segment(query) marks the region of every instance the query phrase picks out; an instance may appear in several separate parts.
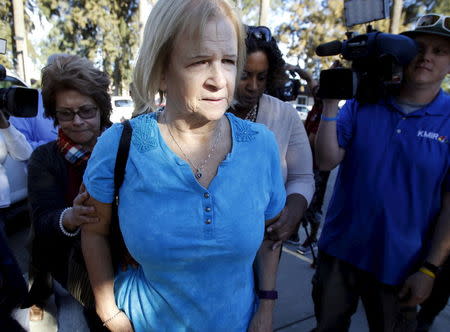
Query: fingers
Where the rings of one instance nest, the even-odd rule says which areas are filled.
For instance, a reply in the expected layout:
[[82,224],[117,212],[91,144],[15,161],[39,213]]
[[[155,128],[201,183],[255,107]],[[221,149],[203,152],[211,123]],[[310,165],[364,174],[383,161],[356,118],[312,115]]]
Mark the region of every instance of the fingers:
[[81,193],[86,192],[86,188],[83,182],[82,182],[79,189],[79,193]]
[[82,192],[80,192],[75,198],[73,202],[73,205],[83,205],[86,200],[89,199],[90,196],[88,192],[86,191]]
[[81,216],[76,219],[79,227],[80,226],[86,224],[90,224],[99,222],[99,218],[95,217],[83,216]]
[[90,206],[76,205],[71,209],[73,209],[73,213],[76,218],[83,216],[96,217],[97,217],[95,207]]
[[270,225],[266,230],[269,234],[270,233],[277,231],[286,224],[288,216],[288,212],[286,206],[282,211],[280,216],[277,221]]
[[280,247],[281,247],[283,240],[282,242],[281,240],[276,242],[272,245],[271,250],[273,251]]
[[399,293],[399,297],[402,305],[405,306],[414,306],[419,304],[423,302],[429,295],[431,291],[433,284],[433,279],[426,275],[420,272],[416,272],[416,273],[409,277],[402,288]]

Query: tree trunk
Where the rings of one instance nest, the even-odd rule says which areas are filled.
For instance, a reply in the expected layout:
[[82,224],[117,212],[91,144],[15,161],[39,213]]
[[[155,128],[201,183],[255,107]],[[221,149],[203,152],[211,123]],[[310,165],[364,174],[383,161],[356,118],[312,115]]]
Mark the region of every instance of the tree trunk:
[[259,21],[259,25],[262,25],[267,26],[268,22],[268,14],[270,7],[270,0],[260,0],[260,10]]
[[389,32],[393,34],[398,34],[399,32],[400,23],[401,17],[401,9],[402,11],[403,0],[393,0],[393,4],[391,10],[391,16],[390,23]]
[[24,16],[24,11],[23,0],[12,0],[13,10],[13,23],[14,27],[13,38],[15,45],[16,60],[15,62],[16,70],[19,75],[25,82],[29,83],[29,79],[27,76],[27,65],[26,63],[28,60],[27,43]]
[[120,58],[116,58],[115,63],[114,61],[113,80],[114,92],[113,92],[115,96],[118,96],[122,95],[122,76],[120,66]]

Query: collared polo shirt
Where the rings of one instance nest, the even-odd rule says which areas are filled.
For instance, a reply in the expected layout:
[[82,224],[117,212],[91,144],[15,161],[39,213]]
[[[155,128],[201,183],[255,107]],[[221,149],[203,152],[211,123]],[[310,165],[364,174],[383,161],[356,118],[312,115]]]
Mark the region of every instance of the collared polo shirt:
[[393,98],[374,104],[361,105],[355,100],[348,101],[340,111],[337,123],[338,144],[347,151],[340,167],[319,245],[320,249],[361,269],[373,273],[377,279],[384,283],[394,285],[402,283],[409,274],[413,272],[417,264],[426,254],[431,234],[440,209],[443,192],[450,191],[449,167],[450,107],[450,96],[440,91],[436,98],[428,105],[412,113],[403,114]]

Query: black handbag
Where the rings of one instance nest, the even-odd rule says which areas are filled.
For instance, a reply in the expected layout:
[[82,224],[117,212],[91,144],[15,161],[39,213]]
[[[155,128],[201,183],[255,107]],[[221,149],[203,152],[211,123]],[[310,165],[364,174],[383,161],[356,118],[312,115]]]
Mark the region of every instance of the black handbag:
[[[128,120],[123,122],[123,129],[118,148],[114,172],[114,199],[112,206],[109,241],[113,264],[116,273],[119,266],[133,265],[137,266],[138,264],[132,257],[128,251],[124,242],[120,229],[118,217],[119,190],[124,180],[126,165],[128,158],[132,133],[132,128]],[[81,242],[78,243],[72,247],[69,259],[67,289],[72,296],[85,307],[89,309],[95,309],[95,304],[94,297],[81,249]]]

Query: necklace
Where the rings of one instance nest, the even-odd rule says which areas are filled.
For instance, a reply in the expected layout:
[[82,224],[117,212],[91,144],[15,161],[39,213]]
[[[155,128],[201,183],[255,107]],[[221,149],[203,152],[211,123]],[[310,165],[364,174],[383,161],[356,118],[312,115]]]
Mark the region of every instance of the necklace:
[[257,109],[256,104],[247,114],[244,119],[247,120],[251,121],[252,122],[256,122],[257,114]]
[[196,179],[198,180],[203,176],[202,172],[204,167],[211,158],[216,148],[221,136],[221,120],[220,120],[218,129],[217,127],[215,138],[209,150],[209,152],[207,156],[200,165],[196,166],[190,159],[186,154],[178,143],[173,136],[167,121],[166,114],[166,112],[163,112],[164,118],[164,120],[167,126],[168,131],[172,139],[175,143],[183,155],[190,165],[194,170],[194,174]]

